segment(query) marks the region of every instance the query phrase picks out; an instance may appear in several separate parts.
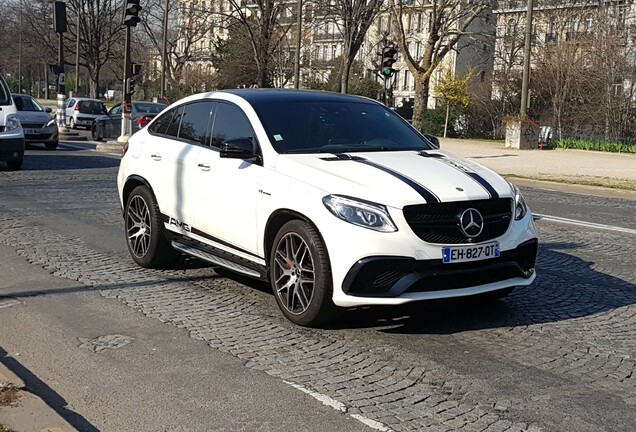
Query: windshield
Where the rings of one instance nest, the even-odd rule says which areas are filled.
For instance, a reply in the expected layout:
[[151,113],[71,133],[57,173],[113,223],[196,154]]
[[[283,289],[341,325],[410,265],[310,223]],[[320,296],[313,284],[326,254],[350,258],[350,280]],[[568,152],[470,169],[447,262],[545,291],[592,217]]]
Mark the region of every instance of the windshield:
[[9,91],[6,84],[4,80],[0,76],[0,105],[11,105],[11,99]]
[[287,101],[264,103],[254,106],[276,151],[280,153],[324,153],[405,150],[415,150],[432,149],[422,137],[396,114],[379,104],[361,101],[362,102],[291,102]]
[[79,109],[80,113],[85,114],[106,114],[107,111],[103,103],[99,101],[79,101]]
[[38,112],[43,111],[43,108],[32,98],[28,96],[23,96],[15,95],[13,97],[16,107],[18,111],[25,111]]

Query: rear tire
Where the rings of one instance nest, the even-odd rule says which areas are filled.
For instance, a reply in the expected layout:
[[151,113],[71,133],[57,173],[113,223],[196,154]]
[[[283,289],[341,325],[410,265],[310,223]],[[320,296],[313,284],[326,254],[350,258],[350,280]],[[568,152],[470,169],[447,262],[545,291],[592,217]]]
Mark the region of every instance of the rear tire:
[[149,268],[163,268],[175,263],[181,255],[172,248],[166,237],[165,229],[155,197],[146,186],[138,186],[133,190],[128,198],[125,209],[125,229],[127,246],[133,260],[142,267]]
[[75,121],[73,117],[71,117],[70,120],[69,125],[70,129],[77,129],[77,127],[75,123]]
[[102,139],[99,135],[98,130],[97,132],[97,127],[95,123],[93,123],[93,124],[91,127],[91,137],[93,141],[102,141]]
[[284,316],[292,322],[298,325],[312,327],[326,324],[335,321],[343,310],[334,305],[332,299],[332,284],[330,264],[327,251],[322,239],[313,226],[306,222],[299,220],[292,220],[283,225],[275,237],[269,258],[270,280],[275,299]]
[[19,170],[22,168],[23,162],[23,158],[18,159],[9,161],[6,162],[9,169],[12,170]]

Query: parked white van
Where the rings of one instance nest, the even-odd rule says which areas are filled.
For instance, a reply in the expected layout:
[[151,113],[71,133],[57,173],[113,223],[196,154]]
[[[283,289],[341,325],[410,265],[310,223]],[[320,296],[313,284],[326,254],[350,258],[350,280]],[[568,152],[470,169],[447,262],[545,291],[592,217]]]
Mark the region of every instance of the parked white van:
[[17,109],[5,80],[0,75],[0,162],[4,161],[10,170],[17,170],[22,167],[25,147],[25,139],[23,130],[17,113]]

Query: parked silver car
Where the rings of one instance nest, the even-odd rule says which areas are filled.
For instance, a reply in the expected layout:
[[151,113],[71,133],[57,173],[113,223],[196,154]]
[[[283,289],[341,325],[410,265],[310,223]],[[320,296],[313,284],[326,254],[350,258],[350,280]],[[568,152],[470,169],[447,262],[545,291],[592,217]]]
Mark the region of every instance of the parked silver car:
[[98,117],[107,113],[107,110],[104,104],[98,99],[82,98],[71,98],[67,101],[66,110],[66,123],[71,129],[75,129],[78,127],[83,127],[90,129],[94,120]]
[[55,120],[50,114],[51,108],[44,108],[31,96],[23,94],[12,94],[13,99],[17,109],[17,113],[23,128],[26,143],[44,143],[47,149],[54,149],[58,147],[58,142],[59,136],[58,131],[58,127]]

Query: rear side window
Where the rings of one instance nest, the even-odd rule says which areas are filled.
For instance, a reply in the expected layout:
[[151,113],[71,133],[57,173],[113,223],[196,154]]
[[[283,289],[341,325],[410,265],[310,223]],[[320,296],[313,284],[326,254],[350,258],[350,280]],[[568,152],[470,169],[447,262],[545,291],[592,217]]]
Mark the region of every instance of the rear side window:
[[180,139],[196,142],[198,144],[205,145],[209,140],[210,123],[216,103],[211,101],[201,101],[187,104],[184,110],[178,135]]
[[225,103],[219,103],[215,117],[212,137],[210,146],[220,148],[224,141],[240,138],[253,138],[254,134],[249,121],[241,109],[233,105]]
[[79,101],[79,112],[83,114],[89,114],[98,115],[107,113],[106,109],[102,102],[98,101]]
[[[169,127],[173,124],[173,119],[178,109],[182,109],[182,107],[171,109],[162,115],[157,118],[149,127],[149,133],[157,135],[166,135]],[[180,116],[176,121],[176,126],[178,131],[178,123]],[[173,135],[176,136],[176,133]]]

